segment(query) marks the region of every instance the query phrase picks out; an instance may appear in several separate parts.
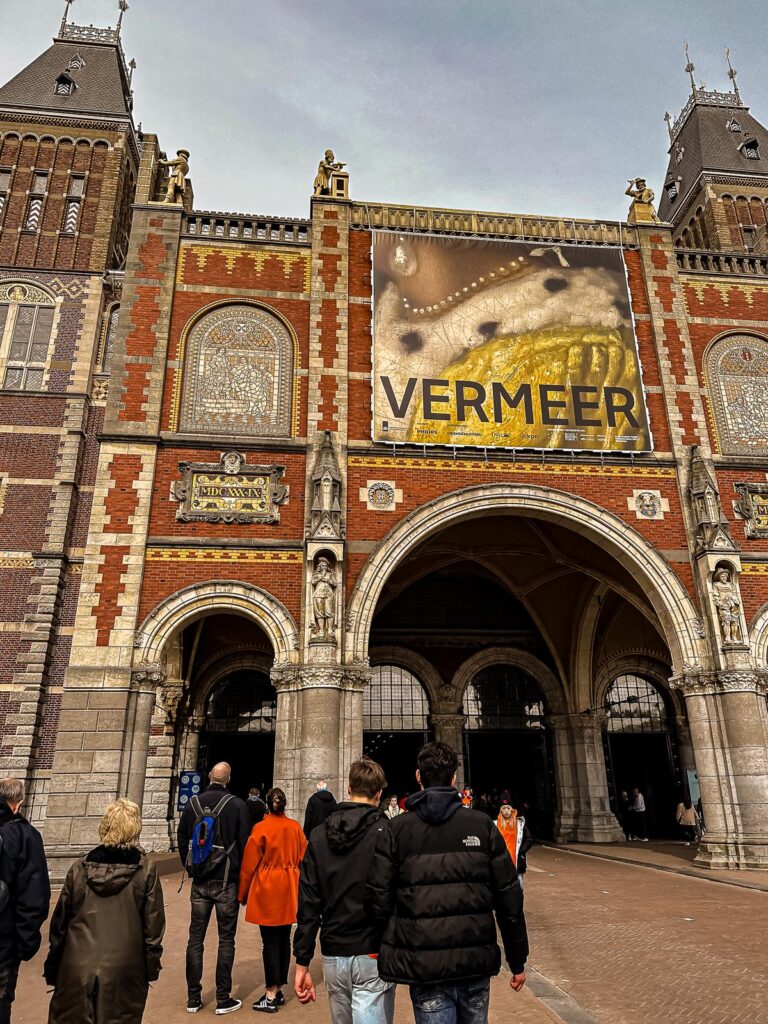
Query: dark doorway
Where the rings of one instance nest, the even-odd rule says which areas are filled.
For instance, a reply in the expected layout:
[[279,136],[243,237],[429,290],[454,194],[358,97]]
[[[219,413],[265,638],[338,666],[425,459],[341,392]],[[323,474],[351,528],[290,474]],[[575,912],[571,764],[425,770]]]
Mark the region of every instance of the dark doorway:
[[227,761],[232,767],[231,789],[237,796],[246,797],[250,788],[257,786],[263,791],[272,786],[275,744],[276,698],[268,676],[264,672],[240,670],[225,678],[209,697],[200,745],[199,766],[206,774],[217,761]]
[[476,799],[484,794],[501,793],[508,790],[516,807],[525,815],[527,824],[536,838],[551,839],[553,817],[551,763],[548,750],[548,737],[544,731],[511,730],[507,731],[465,731],[465,785],[470,786]]
[[676,763],[676,748],[670,713],[665,696],[649,679],[634,673],[625,673],[615,678],[606,692],[605,708],[609,711],[604,747],[610,792],[616,808],[620,791],[626,790],[631,799],[633,788],[638,787],[645,799],[647,832],[651,838],[680,837],[675,818],[675,811],[680,798],[680,781]]
[[418,787],[415,777],[417,751],[429,739],[428,724],[429,705],[423,686],[413,673],[396,665],[381,665],[372,667],[371,680],[363,695],[363,752],[381,764],[387,778],[387,793],[402,796],[416,791]]

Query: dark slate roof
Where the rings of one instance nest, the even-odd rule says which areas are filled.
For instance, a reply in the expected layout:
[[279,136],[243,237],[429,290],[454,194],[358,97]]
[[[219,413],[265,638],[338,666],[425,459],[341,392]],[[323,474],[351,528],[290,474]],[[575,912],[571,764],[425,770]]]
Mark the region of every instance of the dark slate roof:
[[[0,108],[41,109],[75,115],[94,114],[123,117],[130,116],[131,96],[124,69],[123,57],[118,45],[111,43],[70,42],[56,39],[51,46],[0,89]],[[56,95],[53,90],[56,78],[64,72],[71,60],[78,54],[86,62],[80,70],[66,72],[78,84],[73,94],[68,96]]]
[[[665,183],[672,178],[679,178],[677,200],[670,201],[663,187],[659,199],[659,215],[662,220],[675,222],[675,213],[684,208],[688,194],[702,172],[741,175],[749,177],[768,175],[768,130],[751,115],[747,107],[734,103],[722,105],[696,102],[672,144]],[[739,148],[748,138],[756,138],[759,148],[760,160],[748,159]],[[731,119],[735,119],[741,128],[740,132],[731,131],[726,125]],[[678,146],[683,151],[681,161],[677,162]]]

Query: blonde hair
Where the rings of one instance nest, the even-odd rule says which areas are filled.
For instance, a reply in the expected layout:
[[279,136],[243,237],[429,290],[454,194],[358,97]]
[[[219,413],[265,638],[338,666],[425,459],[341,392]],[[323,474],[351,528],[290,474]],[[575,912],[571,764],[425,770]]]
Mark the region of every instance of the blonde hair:
[[99,828],[99,836],[103,845],[115,847],[137,847],[142,825],[139,806],[133,801],[123,798],[119,798],[108,805],[101,820]]

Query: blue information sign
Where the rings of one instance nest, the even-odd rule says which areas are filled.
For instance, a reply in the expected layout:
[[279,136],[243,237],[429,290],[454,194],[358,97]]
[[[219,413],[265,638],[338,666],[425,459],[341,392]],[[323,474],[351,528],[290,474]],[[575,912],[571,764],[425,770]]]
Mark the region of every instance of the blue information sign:
[[201,792],[202,784],[202,773],[196,770],[184,770],[179,773],[179,780],[177,810],[183,811],[190,799]]

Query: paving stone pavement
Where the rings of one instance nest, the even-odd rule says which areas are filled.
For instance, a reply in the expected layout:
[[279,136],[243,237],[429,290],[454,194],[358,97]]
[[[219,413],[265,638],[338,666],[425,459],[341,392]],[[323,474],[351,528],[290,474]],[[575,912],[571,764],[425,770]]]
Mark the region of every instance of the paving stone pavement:
[[536,849],[529,859],[535,870],[526,877],[526,909],[534,967],[547,979],[564,990],[600,1024],[768,1024],[768,893],[550,849]]
[[[526,908],[532,947],[530,987],[518,995],[510,991],[506,973],[493,981],[490,1024],[743,1024],[768,1024],[768,893],[548,848],[536,848],[529,856],[530,869],[526,882]],[[151,992],[143,1024],[180,1024],[191,1019],[185,1012],[184,956],[188,918],[188,886],[178,895],[179,875],[163,877],[168,924],[162,977]],[[231,1020],[255,1019],[249,1004],[264,990],[258,929],[242,923],[238,933],[234,994],[243,999],[246,1006]],[[13,1024],[46,1024],[48,999],[41,975],[44,952],[22,967]],[[292,996],[280,1013],[283,1024],[326,1024],[330,1020],[323,985],[318,986],[318,1005],[304,1009]],[[201,1023],[212,1016],[215,926],[212,921],[205,975],[205,1010],[194,1018]],[[406,990],[398,990],[395,1024],[410,1024],[413,1018]],[[316,962],[313,973],[317,982],[323,973]]]

